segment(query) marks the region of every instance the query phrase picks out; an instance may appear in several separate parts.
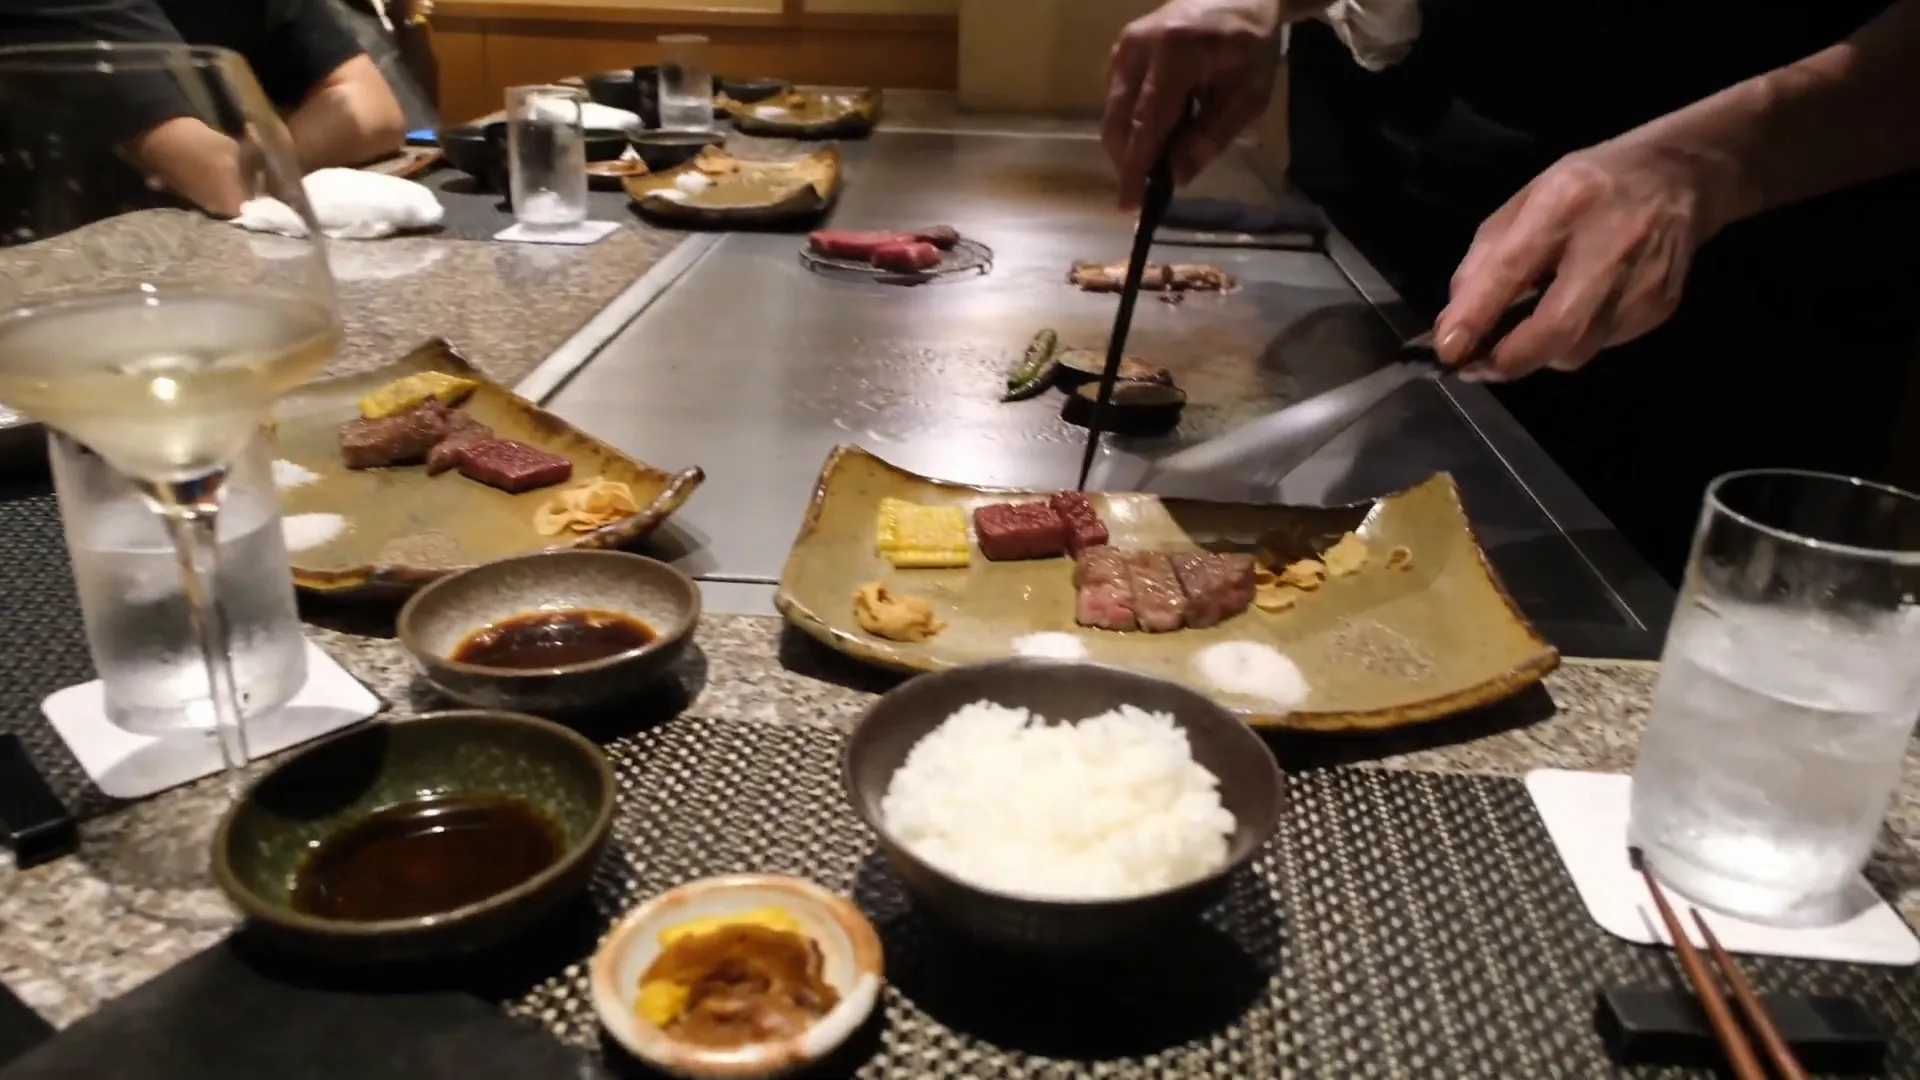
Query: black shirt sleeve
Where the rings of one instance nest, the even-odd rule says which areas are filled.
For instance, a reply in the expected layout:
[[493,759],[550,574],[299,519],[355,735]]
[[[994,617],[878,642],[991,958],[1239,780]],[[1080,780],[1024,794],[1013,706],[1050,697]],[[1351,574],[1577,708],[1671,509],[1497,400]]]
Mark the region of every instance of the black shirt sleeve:
[[295,108],[329,75],[352,58],[365,52],[331,7],[328,0],[194,0],[200,3],[258,3],[264,21],[256,50],[246,56],[269,99],[282,108]]
[[[0,45],[109,43],[114,44],[179,44],[184,39],[158,0],[0,0]],[[111,140],[123,141],[173,118],[194,114],[171,77],[157,72],[137,73],[88,85],[89,80],[75,80],[62,84],[50,82],[38,102],[57,114],[65,107],[93,116]],[[9,93],[27,93],[25,83],[14,83]]]

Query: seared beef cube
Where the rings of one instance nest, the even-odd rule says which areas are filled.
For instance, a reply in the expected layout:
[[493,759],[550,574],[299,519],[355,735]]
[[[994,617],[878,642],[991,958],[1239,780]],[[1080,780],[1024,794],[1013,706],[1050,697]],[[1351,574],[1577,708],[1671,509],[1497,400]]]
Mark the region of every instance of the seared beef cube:
[[1131,581],[1125,553],[1111,547],[1099,546],[1082,551],[1076,559],[1074,578],[1076,590],[1076,620],[1079,624],[1108,630],[1127,631],[1134,629],[1136,624],[1133,603]]
[[457,466],[462,447],[478,442],[492,439],[496,436],[490,427],[474,419],[463,411],[453,410],[448,413],[446,432],[442,440],[429,451],[426,458],[427,473],[436,475]]
[[989,560],[1002,561],[1054,557],[1064,553],[1067,541],[1067,525],[1046,503],[992,504],[977,508],[972,517],[980,550]]
[[879,246],[873,251],[869,260],[874,267],[898,273],[917,273],[933,268],[939,264],[941,257],[937,248],[933,244],[909,240]]
[[1192,628],[1202,628],[1214,625],[1246,610],[1254,596],[1253,556],[1245,554],[1220,554],[1205,552],[1180,552],[1168,556],[1188,600],[1186,625]]
[[825,229],[809,234],[809,246],[820,255],[869,263],[878,248],[914,239],[912,234],[888,231]]
[[1149,552],[1133,554],[1127,561],[1132,589],[1134,614],[1140,628],[1152,632],[1167,632],[1180,629],[1184,624],[1189,603],[1167,555]]
[[388,466],[419,464],[448,431],[450,410],[436,400],[431,399],[410,411],[377,419],[359,418],[343,424],[339,432],[340,449],[343,462],[349,469],[363,469]]
[[914,240],[929,244],[942,251],[952,250],[961,239],[961,235],[954,226],[941,224],[925,227],[914,231],[912,236]]
[[530,445],[513,440],[492,439],[466,445],[459,452],[457,466],[462,474],[481,483],[515,494],[560,483],[570,479],[573,467],[567,459]]
[[1108,530],[1087,498],[1079,492],[1061,491],[1051,496],[1048,503],[1068,525],[1067,550],[1076,555],[1087,548],[1107,544],[1110,538]]

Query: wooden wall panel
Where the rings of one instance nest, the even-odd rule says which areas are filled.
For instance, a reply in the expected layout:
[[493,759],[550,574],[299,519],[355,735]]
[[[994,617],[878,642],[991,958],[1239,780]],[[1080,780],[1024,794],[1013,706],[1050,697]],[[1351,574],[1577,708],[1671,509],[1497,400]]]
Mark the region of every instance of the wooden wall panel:
[[445,0],[436,19],[436,45],[443,37],[458,38],[459,63],[441,51],[442,112],[450,119],[466,119],[499,108],[506,87],[656,61],[659,34],[697,32],[712,39],[715,71],[783,77],[802,83],[952,90],[957,80],[957,20],[936,15],[809,14],[787,0],[779,12],[637,10],[610,0]]

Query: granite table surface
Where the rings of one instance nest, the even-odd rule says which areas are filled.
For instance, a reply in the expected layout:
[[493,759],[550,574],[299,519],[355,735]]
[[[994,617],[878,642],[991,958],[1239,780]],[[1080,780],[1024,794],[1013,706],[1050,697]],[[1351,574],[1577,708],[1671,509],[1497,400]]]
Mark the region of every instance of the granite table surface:
[[[216,780],[164,794],[85,825],[81,853],[24,872],[0,862],[0,980],[55,1025],[65,1026],[219,939],[225,930],[186,931],[120,908],[91,859],[133,830],[164,835],[169,822],[222,797]],[[1544,692],[1526,711],[1345,742],[1342,765],[1516,776],[1539,766],[1626,772],[1645,720],[1658,668],[1648,663],[1570,660],[1545,680]],[[753,725],[806,725],[846,731],[885,683],[884,678],[832,655],[770,617],[709,615],[662,706],[684,717]],[[349,623],[321,614],[311,631],[317,641],[403,715],[448,706],[421,680],[387,626]],[[1909,754],[1903,783],[1874,864],[1876,880],[1910,921],[1920,921],[1920,755]],[[1325,740],[1309,740],[1298,752],[1309,757]],[[1276,749],[1285,760],[1296,751],[1283,741]]]

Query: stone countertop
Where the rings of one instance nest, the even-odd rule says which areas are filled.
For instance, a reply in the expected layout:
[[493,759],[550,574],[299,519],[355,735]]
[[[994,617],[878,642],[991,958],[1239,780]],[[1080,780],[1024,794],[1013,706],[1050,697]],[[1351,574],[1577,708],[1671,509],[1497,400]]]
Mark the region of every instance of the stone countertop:
[[[93,858],[136,831],[164,837],[168,823],[218,802],[219,788],[204,782],[142,803],[85,826],[82,854],[24,872],[0,864],[0,979],[55,1024],[66,1025],[218,939],[223,930],[189,932],[121,909]],[[1351,740],[1281,740],[1278,751],[1293,765],[1331,763],[1340,757],[1385,768],[1517,775],[1536,767],[1557,767],[1623,771],[1630,766],[1657,672],[1650,663],[1570,662],[1546,679],[1545,690],[1488,715],[1390,736]],[[708,616],[680,673],[681,692],[665,691],[655,713],[743,723],[848,728],[888,678],[827,652],[771,617]],[[347,626],[321,613],[314,634],[323,645],[403,715],[447,705],[414,676],[410,661],[384,625]],[[1897,893],[1906,918],[1920,922],[1920,755],[1913,756],[1876,865],[1883,885]]]

